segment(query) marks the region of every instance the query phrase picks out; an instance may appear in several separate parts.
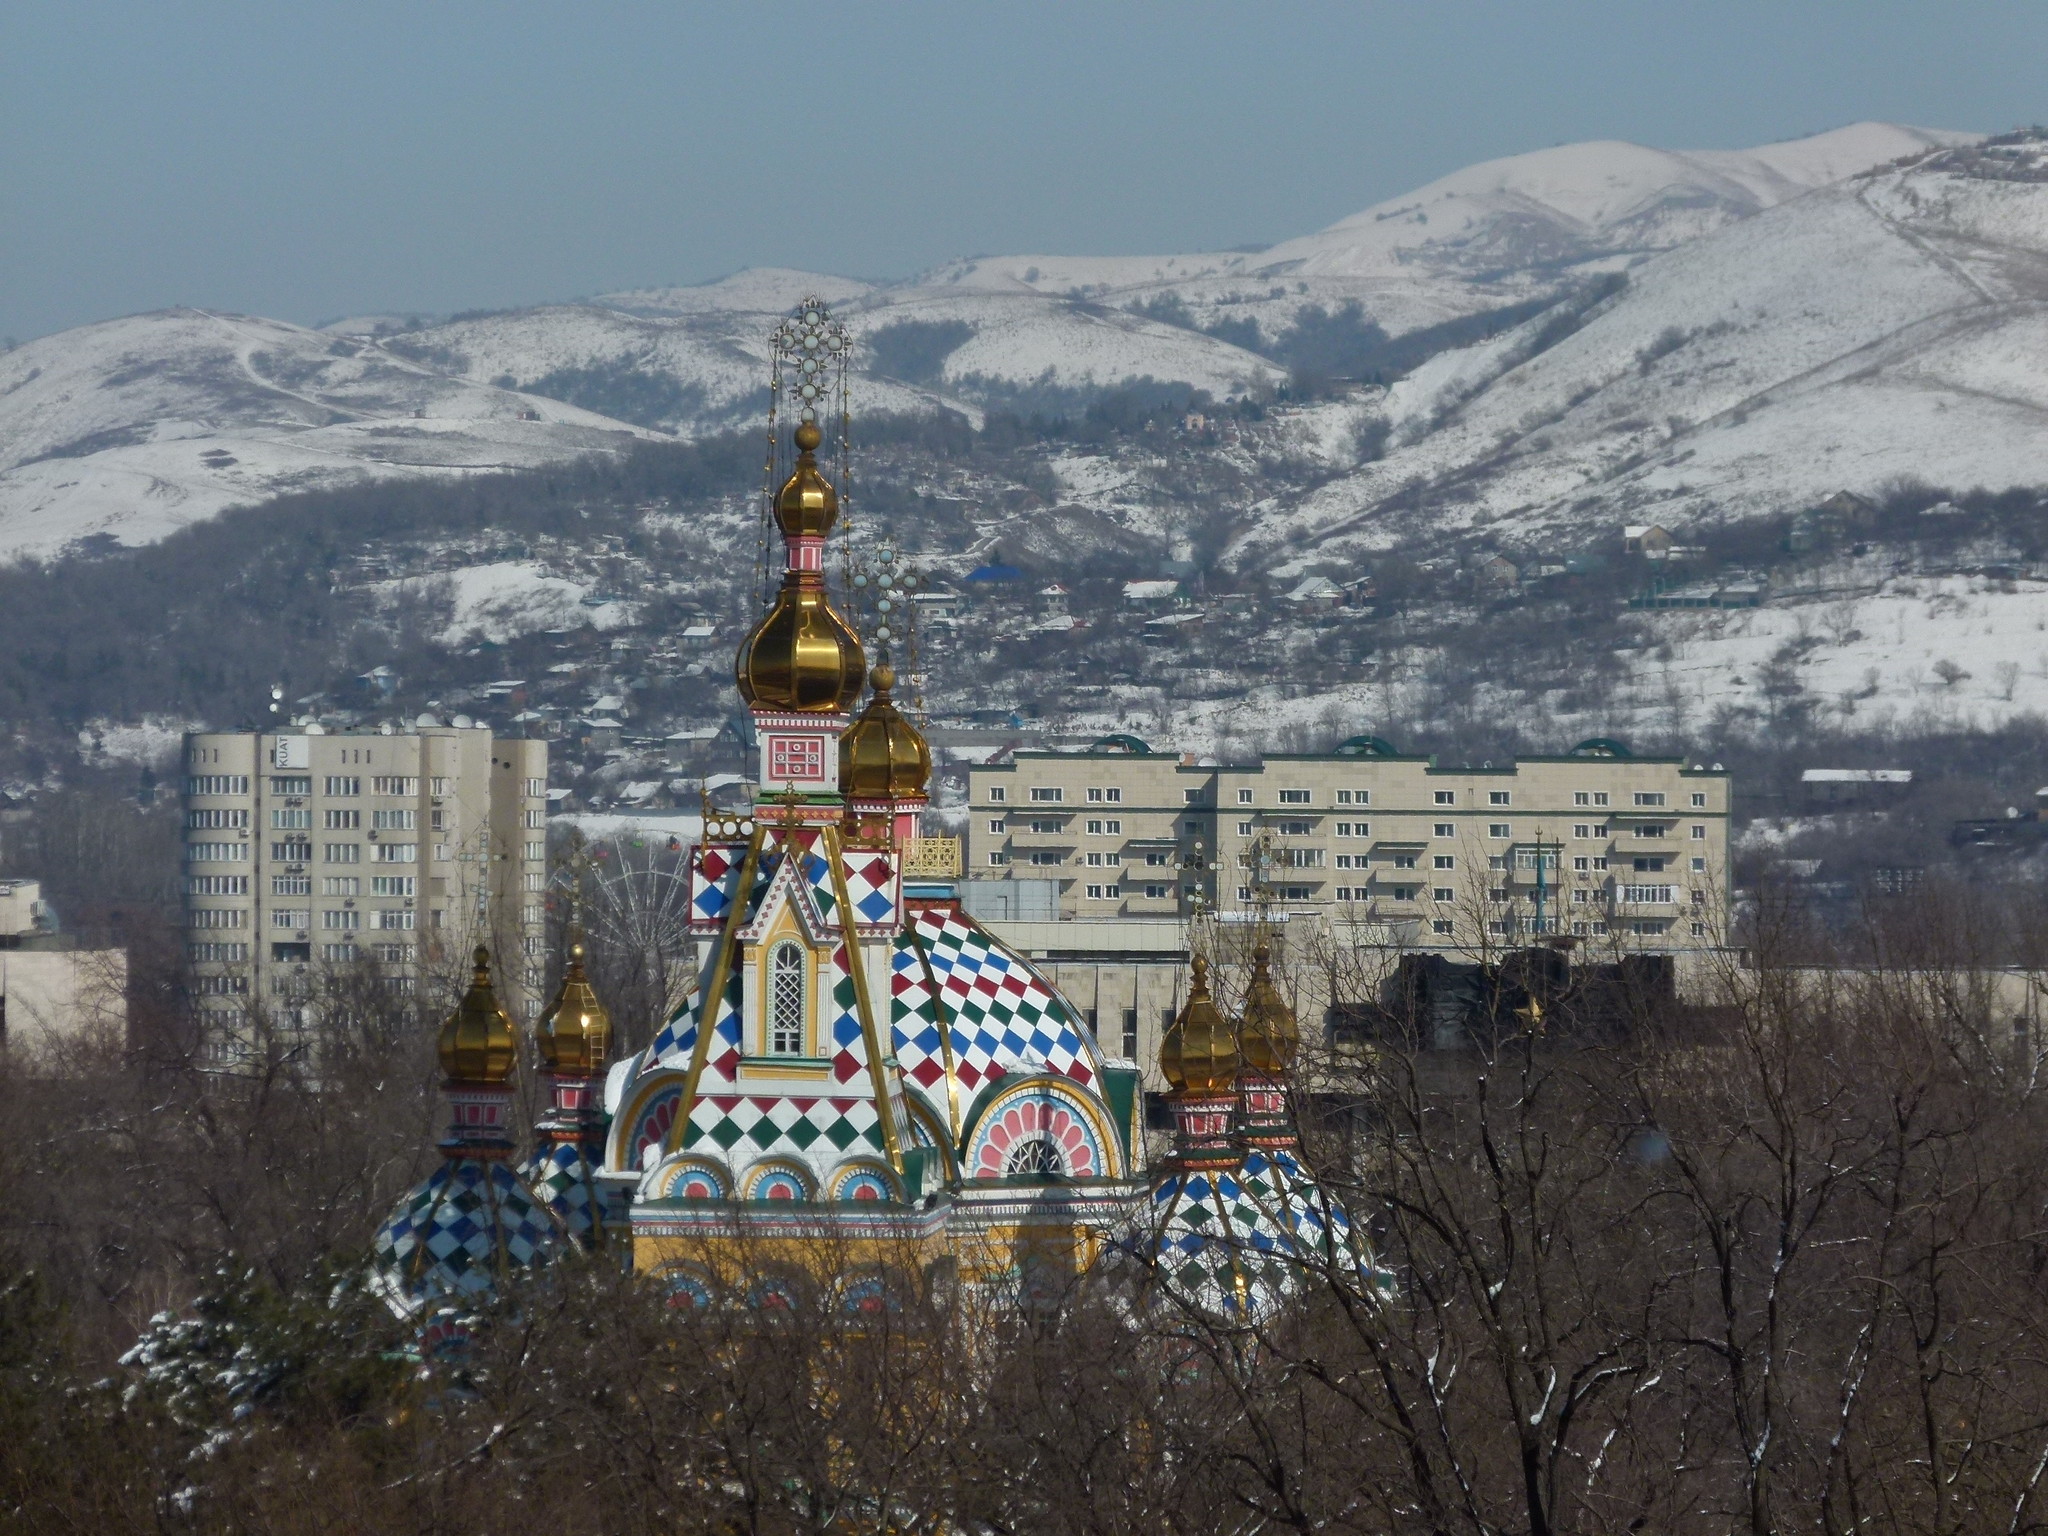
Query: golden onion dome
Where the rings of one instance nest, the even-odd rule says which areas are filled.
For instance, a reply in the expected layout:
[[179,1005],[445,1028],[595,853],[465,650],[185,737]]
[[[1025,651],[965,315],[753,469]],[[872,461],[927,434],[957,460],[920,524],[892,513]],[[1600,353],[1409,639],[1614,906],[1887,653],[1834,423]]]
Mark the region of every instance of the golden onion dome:
[[802,422],[795,431],[795,443],[800,451],[796,466],[777,494],[775,505],[777,522],[785,536],[825,537],[836,520],[838,508],[836,489],[818,468],[815,451],[822,440],[820,429],[813,422]]
[[586,976],[583,946],[579,941],[573,944],[559,991],[536,1025],[537,1042],[545,1071],[557,1077],[590,1077],[601,1071],[609,1055],[612,1032],[611,1020]]
[[507,1082],[514,1064],[514,1033],[512,1023],[495,998],[489,971],[489,950],[481,945],[474,950],[474,977],[462,1000],[444,1022],[438,1040],[439,1058],[445,1077],[456,1082],[494,1084]]
[[1193,980],[1187,1001],[1163,1039],[1160,1052],[1160,1068],[1174,1090],[1195,1094],[1213,1094],[1228,1090],[1235,1083],[1239,1062],[1236,1033],[1210,997],[1207,985],[1208,962],[1198,953],[1192,961]]
[[865,670],[865,657],[858,637],[831,605],[818,573],[789,571],[773,605],[742,645],[735,662],[736,686],[747,703],[773,709],[844,714],[857,699]]
[[922,735],[895,707],[890,692],[896,678],[892,668],[885,663],[876,666],[870,676],[874,696],[860,716],[840,739],[840,788],[844,796],[866,799],[898,799],[925,794],[931,770],[931,750]]
[[1262,939],[1255,948],[1253,972],[1246,992],[1240,1028],[1240,1050],[1246,1066],[1274,1077],[1285,1073],[1299,1046],[1299,1031],[1296,1016],[1274,985],[1270,970],[1271,946]]

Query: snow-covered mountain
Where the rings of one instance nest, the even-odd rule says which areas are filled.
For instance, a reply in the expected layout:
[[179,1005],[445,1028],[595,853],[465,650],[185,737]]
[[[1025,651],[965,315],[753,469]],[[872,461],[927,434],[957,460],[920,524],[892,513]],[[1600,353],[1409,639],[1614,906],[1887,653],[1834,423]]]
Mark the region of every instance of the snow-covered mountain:
[[[1975,318],[1914,357],[1980,398],[2025,396],[2037,380],[2024,334],[1990,318],[2044,246],[2022,211],[2048,190],[2013,181],[2006,213],[1936,189],[1978,174],[1938,164],[1844,185],[1838,179],[1970,138],[1879,123],[1750,151],[1673,153],[1614,143],[1565,146],[1472,167],[1270,250],[1153,257],[968,259],[889,286],[784,269],[755,270],[699,287],[653,289],[410,328],[385,316],[312,328],[189,309],[132,317],[46,337],[0,357],[0,554],[54,550],[93,533],[144,542],[233,504],[363,476],[471,473],[557,461],[665,433],[697,434],[757,419],[769,320],[819,291],[869,340],[856,410],[980,410],[1034,391],[1090,391],[1146,379],[1183,382],[1224,398],[1277,385],[1287,370],[1261,353],[1308,309],[1355,303],[1387,335],[1580,291],[1590,274],[1629,267],[1630,289],[1569,341],[1524,361],[1547,321],[1427,363],[1387,401],[1402,430],[1386,463],[1329,484],[1300,506],[1262,508],[1254,539],[1299,528],[1316,538],[1380,537],[1387,489],[1416,476],[1476,487],[1453,516],[1537,519],[1575,486],[1625,484],[1639,501],[1715,495],[1735,507],[1761,456],[1825,449],[1813,433],[1870,431],[1870,422],[1811,416],[1819,382],[1804,375],[1958,304]],[[1682,413],[1694,458],[1671,481],[1617,460],[1647,453]],[[1714,413],[1745,413],[1753,432],[1706,441]],[[1888,435],[1904,458],[1916,432],[1955,425],[1912,418]],[[1680,352],[1640,365],[1672,327],[1689,338]],[[2002,267],[1986,254],[2002,240],[2015,245]]]
[[1384,457],[1263,518],[1248,540],[1308,539],[1328,548],[1384,546],[1422,531],[1485,527],[1524,542],[1586,522],[1655,521],[1673,527],[1796,509],[1842,487],[1868,492],[1899,476],[1955,487],[2048,484],[2048,138],[2015,134],[2007,140],[1934,151],[1905,165],[1871,170],[1715,231],[1631,270],[1627,286],[1567,337],[1537,351],[1543,317],[1481,346],[1437,355],[1391,388],[1385,403],[1396,447]]
[[260,318],[184,309],[127,317],[41,338],[0,356],[0,553],[46,552],[99,533],[130,543],[151,541],[233,505],[372,476],[482,472],[535,466],[619,447],[645,431],[559,402],[467,382],[363,342]]

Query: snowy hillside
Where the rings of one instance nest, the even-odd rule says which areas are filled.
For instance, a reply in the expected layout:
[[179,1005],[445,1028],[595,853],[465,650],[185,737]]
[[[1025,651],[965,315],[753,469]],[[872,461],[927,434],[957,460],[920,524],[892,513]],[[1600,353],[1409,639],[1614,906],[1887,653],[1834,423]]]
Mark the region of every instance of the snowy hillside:
[[[765,332],[807,292],[822,292],[869,341],[853,402],[860,413],[958,410],[978,425],[983,407],[1152,379],[1199,387],[1220,400],[1269,392],[1288,377],[1272,345],[1301,315],[1354,302],[1388,336],[1568,293],[1593,273],[1641,263],[1629,293],[1567,343],[1524,362],[1529,330],[1425,365],[1389,402],[1404,429],[1385,464],[1335,483],[1258,532],[1333,537],[1367,529],[1390,489],[1415,477],[1454,484],[1430,514],[1542,521],[1557,501],[1594,494],[1618,504],[1719,501],[1738,511],[1779,492],[1769,463],[1791,451],[1834,478],[1905,471],[1920,434],[1941,436],[1948,459],[2011,460],[2010,437],[2038,383],[2036,343],[2012,297],[2034,279],[2038,189],[2014,183],[2000,206],[1920,170],[1803,196],[1810,188],[1964,137],[1879,123],[1756,150],[1673,153],[1614,143],[1567,146],[1478,165],[1267,251],[1110,258],[1014,257],[961,260],[892,286],[784,269],[420,326],[381,315],[308,328],[189,309],[137,316],[47,337],[0,357],[0,554],[54,550],[94,533],[147,541],[231,505],[368,476],[467,473],[559,462],[653,432],[697,435],[755,421],[763,401]],[[1813,369],[1879,364],[1903,402],[1881,433],[1851,391],[1828,395]],[[1672,326],[1691,338],[1686,349],[1643,371],[1636,359]],[[1291,452],[1322,462],[1336,439],[1321,420]]]
[[1677,528],[1799,508],[1841,487],[1866,492],[1904,475],[1954,487],[2048,484],[2048,141],[2028,140],[1934,152],[1909,166],[1866,173],[1731,225],[1635,267],[1624,290],[1558,343],[1528,356],[1540,320],[1480,348],[1437,357],[1394,387],[1385,403],[1398,445],[1381,460],[1329,484],[1251,532],[1249,547],[1302,536],[1330,549],[1382,547],[1422,531],[1485,527],[1516,543],[1593,525],[1653,521]]
[[0,555],[52,552],[77,539],[103,533],[129,543],[151,541],[232,505],[374,475],[467,473],[533,466],[615,448],[639,430],[571,406],[451,378],[365,342],[258,318],[179,309],[106,322],[43,338],[0,356]]

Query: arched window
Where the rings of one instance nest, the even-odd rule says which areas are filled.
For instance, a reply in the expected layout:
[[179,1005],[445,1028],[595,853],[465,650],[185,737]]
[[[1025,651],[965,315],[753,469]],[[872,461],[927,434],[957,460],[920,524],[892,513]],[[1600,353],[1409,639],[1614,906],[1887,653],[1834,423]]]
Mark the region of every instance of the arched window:
[[770,956],[768,1002],[768,1051],[776,1055],[802,1056],[805,1050],[805,956],[801,946],[793,942],[784,942],[773,949]]

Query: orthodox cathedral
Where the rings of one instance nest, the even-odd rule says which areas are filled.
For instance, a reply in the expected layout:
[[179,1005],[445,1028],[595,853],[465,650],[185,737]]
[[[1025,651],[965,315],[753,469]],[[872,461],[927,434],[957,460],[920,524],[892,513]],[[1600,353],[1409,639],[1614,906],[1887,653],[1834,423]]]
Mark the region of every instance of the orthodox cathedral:
[[885,649],[875,665],[826,588],[826,544],[840,513],[839,493],[817,458],[833,368],[843,421],[846,333],[812,300],[775,333],[775,398],[795,405],[794,462],[769,504],[784,553],[780,587],[736,655],[736,685],[753,718],[758,753],[751,811],[707,820],[689,860],[688,926],[696,947],[698,987],[643,1051],[611,1062],[611,1024],[573,949],[560,992],[533,1032],[548,1106],[520,1163],[507,1125],[517,1032],[493,995],[486,953],[439,1039],[451,1125],[440,1166],[401,1203],[376,1236],[372,1273],[393,1307],[409,1315],[479,1297],[515,1271],[578,1250],[605,1250],[664,1283],[679,1306],[740,1294],[763,1306],[799,1285],[832,1284],[856,1304],[904,1264],[945,1262],[970,1294],[1012,1300],[1032,1288],[1129,1261],[1160,1298],[1219,1314],[1258,1313],[1315,1264],[1360,1264],[1351,1222],[1299,1165],[1285,1079],[1297,1032],[1261,948],[1240,1020],[1227,1019],[1208,993],[1204,963],[1161,1052],[1177,1130],[1160,1166],[1147,1169],[1139,1066],[1105,1056],[1078,1013],[1033,966],[967,917],[959,901],[957,843],[919,836],[932,765],[928,744],[895,704],[886,612],[871,634]]

